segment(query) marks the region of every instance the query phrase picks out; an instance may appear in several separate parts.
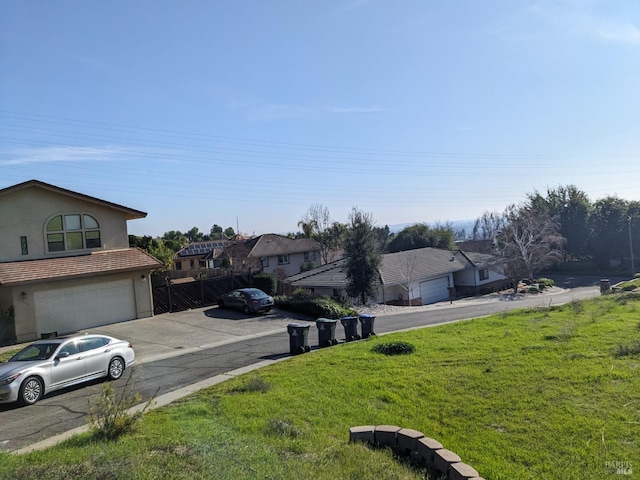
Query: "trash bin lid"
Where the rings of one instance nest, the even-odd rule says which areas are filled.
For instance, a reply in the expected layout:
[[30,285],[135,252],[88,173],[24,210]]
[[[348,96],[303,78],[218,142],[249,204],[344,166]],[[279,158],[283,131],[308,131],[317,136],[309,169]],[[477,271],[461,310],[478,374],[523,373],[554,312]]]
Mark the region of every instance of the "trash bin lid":
[[287,328],[308,328],[311,326],[307,324],[296,323],[292,323],[287,325]]
[[318,323],[332,323],[332,324],[337,322],[337,320],[325,318],[319,318],[315,321]]
[[360,314],[359,317],[362,318],[375,318],[375,316],[370,314]]

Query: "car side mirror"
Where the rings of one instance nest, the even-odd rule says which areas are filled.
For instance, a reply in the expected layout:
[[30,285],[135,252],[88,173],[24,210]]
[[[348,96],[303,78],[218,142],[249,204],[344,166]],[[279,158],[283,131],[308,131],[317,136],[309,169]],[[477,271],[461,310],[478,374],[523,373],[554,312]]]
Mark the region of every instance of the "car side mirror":
[[61,352],[55,357],[58,359],[60,359],[68,357],[71,354],[67,351],[63,351],[65,352]]

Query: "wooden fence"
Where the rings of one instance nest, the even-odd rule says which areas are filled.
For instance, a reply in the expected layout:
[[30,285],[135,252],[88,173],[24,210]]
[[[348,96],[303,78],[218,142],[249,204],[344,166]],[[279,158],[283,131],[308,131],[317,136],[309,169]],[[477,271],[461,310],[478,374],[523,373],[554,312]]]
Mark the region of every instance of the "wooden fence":
[[216,304],[219,296],[229,291],[239,288],[250,287],[252,282],[250,274],[247,273],[219,278],[209,278],[178,283],[167,281],[162,284],[163,279],[155,279],[152,290],[154,306],[154,314],[182,311]]

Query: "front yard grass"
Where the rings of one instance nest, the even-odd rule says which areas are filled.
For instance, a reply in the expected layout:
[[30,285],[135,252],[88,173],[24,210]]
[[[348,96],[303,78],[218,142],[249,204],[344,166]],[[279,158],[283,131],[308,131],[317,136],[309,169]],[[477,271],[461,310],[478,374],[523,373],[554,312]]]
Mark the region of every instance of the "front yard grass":
[[[347,443],[350,426],[390,424],[415,429],[440,441],[488,480],[639,478],[640,468],[640,352],[633,347],[640,341],[640,294],[626,293],[544,309],[524,310],[441,326],[393,334],[329,348],[282,362],[210,388],[147,414],[135,432],[110,442],[98,442],[86,433],[53,448],[24,455],[0,454],[0,478],[30,478],[209,479],[412,479],[425,478],[423,473],[400,463],[390,452]],[[412,354],[387,356],[371,350],[376,344],[403,341],[416,347]],[[633,470],[632,476],[620,477],[617,467]]]

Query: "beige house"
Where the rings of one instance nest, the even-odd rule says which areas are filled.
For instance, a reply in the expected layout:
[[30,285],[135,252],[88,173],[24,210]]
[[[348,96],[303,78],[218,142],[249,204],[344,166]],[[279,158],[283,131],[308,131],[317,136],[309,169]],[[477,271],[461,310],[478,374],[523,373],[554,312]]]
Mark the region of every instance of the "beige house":
[[226,248],[221,252],[220,257],[227,256],[234,270],[244,270],[250,268],[254,271],[260,271],[276,275],[282,279],[300,272],[304,265],[311,267],[321,265],[320,245],[317,241],[310,238],[293,239],[277,234],[264,234]]
[[149,273],[162,263],[139,249],[129,247],[126,221],[145,217],[146,213],[38,181],[31,180],[0,190],[0,340],[21,342],[52,335],[60,335],[106,324],[152,316],[153,306]]

